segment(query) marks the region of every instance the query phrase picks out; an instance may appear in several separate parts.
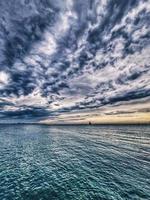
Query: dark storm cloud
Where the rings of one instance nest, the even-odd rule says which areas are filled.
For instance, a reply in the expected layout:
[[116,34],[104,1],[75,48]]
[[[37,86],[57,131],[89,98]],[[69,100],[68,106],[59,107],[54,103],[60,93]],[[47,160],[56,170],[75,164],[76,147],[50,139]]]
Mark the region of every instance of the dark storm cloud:
[[150,46],[150,32],[149,28],[150,24],[150,7],[149,1],[145,0],[138,1],[136,0],[78,0],[34,0],[30,1],[24,0],[1,0],[0,5],[0,107],[0,118],[42,119],[54,115],[61,113],[70,112],[102,107],[139,99],[142,100],[150,95],[149,79],[150,75]]
[[0,106],[1,110],[4,106],[13,106],[14,104],[10,102],[6,101],[2,99],[0,99]]
[[[41,2],[36,1],[32,3],[29,0],[28,4],[26,1],[17,1],[19,0],[11,1],[12,0],[6,1],[8,2],[2,0],[1,3],[1,21],[3,29],[2,33],[5,41],[4,42],[4,46],[3,53],[5,58],[4,60],[4,64],[8,65],[10,67],[13,65],[16,59],[24,56],[29,50],[32,46],[33,43],[36,42],[41,39],[43,33],[46,27],[53,23],[55,15],[54,12],[51,11],[47,9],[48,3],[45,3],[43,6]],[[40,14],[43,13],[42,15]]]
[[15,118],[25,120],[40,119],[44,119],[49,116],[49,117],[51,116],[49,112],[43,109],[37,108],[38,109],[32,108],[33,109],[29,108],[27,109],[14,111],[10,111],[0,112],[0,117],[1,115],[3,119],[11,118],[12,119],[17,119]]

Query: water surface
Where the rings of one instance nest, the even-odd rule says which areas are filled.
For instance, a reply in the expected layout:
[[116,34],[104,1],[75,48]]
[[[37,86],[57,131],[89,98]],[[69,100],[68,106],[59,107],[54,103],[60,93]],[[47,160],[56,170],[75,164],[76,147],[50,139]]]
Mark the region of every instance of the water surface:
[[74,200],[85,199],[102,200],[137,200],[146,200],[150,199],[150,126],[54,126],[32,125],[0,125],[0,200]]

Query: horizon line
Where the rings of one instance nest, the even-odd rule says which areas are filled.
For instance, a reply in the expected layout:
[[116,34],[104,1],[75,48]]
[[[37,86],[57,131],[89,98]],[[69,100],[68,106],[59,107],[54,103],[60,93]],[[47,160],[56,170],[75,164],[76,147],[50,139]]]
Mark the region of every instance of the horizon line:
[[84,125],[89,126],[104,125],[150,125],[150,122],[141,122],[125,123],[127,122],[121,123],[116,123],[118,122],[112,123],[91,123],[93,124],[85,123],[52,123],[54,124],[50,123],[45,123],[31,122],[32,123],[28,122],[22,122],[10,123],[6,122],[8,123],[0,123],[0,125],[39,125],[54,126],[79,126]]

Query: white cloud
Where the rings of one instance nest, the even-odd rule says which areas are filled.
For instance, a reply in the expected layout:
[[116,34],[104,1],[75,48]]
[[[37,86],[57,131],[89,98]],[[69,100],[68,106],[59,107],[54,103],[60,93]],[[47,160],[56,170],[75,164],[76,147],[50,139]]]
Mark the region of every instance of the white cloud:
[[0,89],[3,89],[9,82],[9,77],[8,73],[4,72],[5,71],[0,71]]

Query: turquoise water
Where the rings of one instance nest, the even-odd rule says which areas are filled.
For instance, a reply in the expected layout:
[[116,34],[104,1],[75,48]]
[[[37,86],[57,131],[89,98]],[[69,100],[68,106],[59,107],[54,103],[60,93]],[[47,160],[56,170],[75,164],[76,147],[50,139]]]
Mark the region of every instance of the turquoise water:
[[0,125],[0,200],[81,200],[95,199],[102,200],[135,200],[150,199],[150,126],[58,126],[26,125]]

